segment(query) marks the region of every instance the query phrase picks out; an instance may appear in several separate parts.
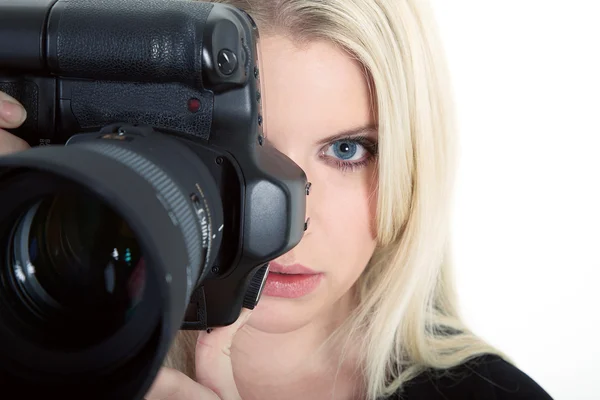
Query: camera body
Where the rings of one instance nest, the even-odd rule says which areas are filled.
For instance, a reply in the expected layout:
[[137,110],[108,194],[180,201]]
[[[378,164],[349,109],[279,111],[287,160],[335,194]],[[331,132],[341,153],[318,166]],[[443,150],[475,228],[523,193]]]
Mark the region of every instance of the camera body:
[[[146,265],[152,266],[145,301],[162,307],[161,325],[143,352],[146,356],[108,357],[102,366],[104,375],[118,359],[121,364],[112,371],[122,391],[102,389],[96,375],[81,384],[80,391],[71,385],[69,391],[53,378],[37,388],[55,388],[62,398],[76,398],[82,394],[90,399],[90,386],[97,385],[98,390],[91,398],[138,398],[151,383],[177,329],[203,329],[234,323],[243,307],[255,308],[268,273],[268,262],[295,247],[305,231],[306,175],[295,163],[268,143],[261,76],[260,39],[257,27],[247,13],[226,5],[184,0],[4,0],[0,6],[0,89],[20,101],[29,114],[23,126],[10,132],[26,140],[33,149],[0,158],[0,226],[22,204],[32,201],[36,195],[54,190],[48,179],[36,173],[52,173],[75,181],[131,217],[130,222],[147,254]],[[74,375],[82,365],[57,352],[46,359],[48,371],[54,366]],[[91,352],[80,359],[93,372],[97,362]],[[94,354],[107,354],[112,348],[99,346]],[[41,382],[42,378],[22,378],[21,383]],[[134,373],[126,372],[137,366],[148,364]],[[0,311],[9,313],[8,301]]]
[[[13,10],[4,3],[0,35],[0,90],[20,100],[28,112],[28,118],[22,126],[12,132],[33,146],[72,143],[85,139],[71,136],[86,132],[98,132],[84,137],[87,141],[112,133],[119,141],[118,129],[140,130],[144,126],[178,137],[203,160],[220,190],[224,219],[217,253],[203,278],[207,312],[205,322],[192,317],[202,313],[197,304],[191,304],[183,327],[196,329],[230,324],[236,320],[242,304],[253,304],[254,298],[243,299],[246,294],[237,283],[253,268],[260,266],[290,249],[301,240],[304,223],[305,178],[302,171],[290,160],[266,144],[264,133],[263,93],[260,81],[259,34],[250,17],[242,11],[223,5],[190,1],[94,0],[45,1],[43,7],[31,8],[26,0],[17,0]],[[25,26],[27,34],[14,41],[13,33]]]

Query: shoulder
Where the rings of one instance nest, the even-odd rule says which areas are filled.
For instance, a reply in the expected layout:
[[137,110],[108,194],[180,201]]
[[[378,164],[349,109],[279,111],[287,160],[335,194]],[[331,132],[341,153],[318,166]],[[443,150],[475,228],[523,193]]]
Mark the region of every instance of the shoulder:
[[447,370],[430,370],[404,385],[404,389],[388,400],[411,400],[415,399],[442,400],[468,399],[477,400],[553,400],[545,390],[523,371],[495,355],[486,354]]

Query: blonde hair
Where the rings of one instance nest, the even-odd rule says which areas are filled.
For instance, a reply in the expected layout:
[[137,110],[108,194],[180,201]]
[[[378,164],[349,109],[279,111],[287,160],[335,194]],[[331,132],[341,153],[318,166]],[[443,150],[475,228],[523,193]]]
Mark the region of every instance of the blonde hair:
[[[358,306],[330,338],[332,342],[351,344],[353,351],[358,354],[368,400],[373,400],[390,395],[428,368],[450,368],[483,354],[495,354],[512,363],[508,357],[469,330],[459,314],[452,270],[450,231],[452,202],[458,147],[451,88],[443,50],[432,10],[425,0],[214,0],[243,9],[254,18],[262,35],[283,34],[301,45],[314,40],[326,40],[343,49],[363,66],[371,88],[373,105],[379,131],[377,228],[378,244],[371,261],[353,288]],[[180,333],[171,350],[168,363],[191,375],[193,370],[194,333]]]

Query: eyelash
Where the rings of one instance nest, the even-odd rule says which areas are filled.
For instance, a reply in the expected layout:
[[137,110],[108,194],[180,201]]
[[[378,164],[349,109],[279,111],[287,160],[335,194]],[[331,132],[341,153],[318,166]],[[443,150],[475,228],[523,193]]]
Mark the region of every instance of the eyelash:
[[[325,161],[331,164],[343,172],[353,172],[368,165],[377,155],[377,151],[378,143],[371,138],[364,136],[356,136],[352,137],[341,138],[327,144],[321,151],[321,157],[325,159]],[[366,157],[359,161],[348,161],[342,160],[325,155],[325,154],[329,148],[339,142],[349,142],[354,143],[363,147],[367,153]]]

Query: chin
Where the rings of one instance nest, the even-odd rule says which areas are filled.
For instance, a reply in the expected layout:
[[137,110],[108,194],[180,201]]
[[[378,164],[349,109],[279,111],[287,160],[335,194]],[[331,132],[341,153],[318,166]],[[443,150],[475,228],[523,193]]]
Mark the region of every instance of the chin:
[[321,304],[313,298],[311,301],[302,301],[305,299],[290,299],[267,296],[262,296],[258,304],[254,310],[247,324],[253,328],[268,333],[286,333],[294,331],[308,324],[315,318],[319,311],[317,304]]

